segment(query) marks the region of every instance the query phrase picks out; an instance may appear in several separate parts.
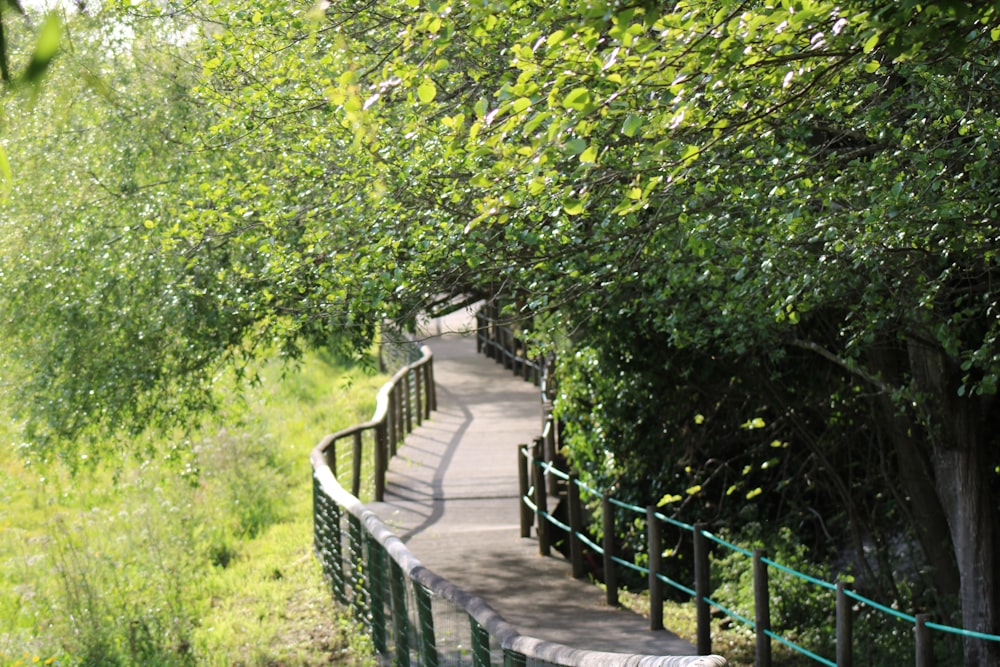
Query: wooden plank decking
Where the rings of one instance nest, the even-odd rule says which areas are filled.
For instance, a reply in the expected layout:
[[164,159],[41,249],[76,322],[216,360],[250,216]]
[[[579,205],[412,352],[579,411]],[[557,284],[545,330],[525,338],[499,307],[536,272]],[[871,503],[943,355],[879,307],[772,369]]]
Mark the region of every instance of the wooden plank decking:
[[[552,557],[540,557],[536,539],[519,537],[517,461],[517,444],[528,443],[541,431],[541,402],[538,388],[511,374],[500,365],[476,353],[475,337],[447,332],[430,339],[438,397],[438,410],[409,436],[390,465],[384,502],[370,506],[424,565],[469,592],[479,595],[522,634],[583,649],[647,655],[695,655],[694,647],[671,632],[649,630],[647,620],[628,611],[605,606],[603,590],[570,576],[570,564],[555,551]],[[444,331],[467,328],[466,319],[453,317],[437,324]]]

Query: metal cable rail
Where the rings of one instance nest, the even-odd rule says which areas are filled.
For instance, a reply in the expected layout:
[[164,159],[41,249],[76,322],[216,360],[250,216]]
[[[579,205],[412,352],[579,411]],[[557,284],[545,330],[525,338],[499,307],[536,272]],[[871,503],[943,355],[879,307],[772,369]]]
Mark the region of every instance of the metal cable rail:
[[[375,651],[387,662],[399,667],[486,666],[669,667],[725,667],[726,661],[717,656],[656,656],[588,651],[521,635],[483,600],[463,590],[425,567],[358,497],[362,493],[381,501],[388,459],[398,442],[435,409],[432,353],[423,346],[420,359],[400,370],[379,392],[375,416],[370,421],[325,437],[311,452],[314,481],[314,546],[325,576],[337,601],[352,608],[355,616],[368,630]],[[338,458],[337,442],[351,441],[352,447]],[[350,492],[338,480],[338,469],[348,475]],[[372,477],[371,490],[362,490],[362,477]]]

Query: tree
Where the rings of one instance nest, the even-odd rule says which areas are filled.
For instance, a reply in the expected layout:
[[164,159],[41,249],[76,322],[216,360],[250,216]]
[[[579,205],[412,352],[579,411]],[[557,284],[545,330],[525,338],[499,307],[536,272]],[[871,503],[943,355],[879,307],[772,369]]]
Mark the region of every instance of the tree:
[[[995,142],[993,9],[839,6],[817,2],[755,7],[745,3],[680,4],[677,8],[517,4],[476,8],[443,4],[422,8],[382,8],[376,18],[331,7],[326,17],[357,61],[334,81],[327,97],[350,121],[343,147],[359,145],[341,202],[360,179],[377,184],[378,202],[350,212],[373,233],[364,242],[388,249],[407,269],[387,284],[408,308],[444,291],[499,297],[532,314],[558,310],[576,345],[586,342],[593,322],[623,309],[646,327],[642,341],[660,335],[675,348],[736,356],[803,349],[842,371],[841,393],[863,386],[895,458],[922,537],[947,595],[951,560],[933,547],[951,539],[958,564],[964,625],[987,632],[996,628],[993,577],[995,451],[986,417],[994,386],[991,204],[980,196],[997,178],[988,158]],[[470,67],[462,57],[470,53],[505,54]],[[969,640],[966,659],[977,664],[986,645]]]
[[[677,465],[712,473],[703,460],[685,464],[692,418],[726,436],[722,445],[702,439],[721,460],[752,439],[757,452],[787,441],[789,468],[837,462],[826,499],[856,496],[849,480],[872,444],[887,473],[882,491],[900,500],[891,511],[910,515],[943,598],[955,591],[967,629],[997,633],[998,454],[990,412],[997,386],[996,215],[990,193],[996,182],[998,37],[995,8],[961,3],[705,2],[658,3],[572,2],[255,4],[204,3],[182,13],[203,35],[186,46],[200,60],[201,80],[190,89],[200,114],[185,142],[197,148],[198,177],[183,181],[148,219],[166,284],[183,287],[163,338],[168,353],[136,351],[125,336],[107,343],[136,361],[115,385],[137,388],[156,413],[167,409],[153,398],[229,354],[337,341],[349,348],[364,348],[384,317],[408,322],[454,297],[493,298],[562,340],[566,378],[592,361],[630,371],[649,360],[636,382],[565,383],[564,413],[586,406],[631,405],[663,392],[682,409],[637,410],[646,419],[642,445],[589,428],[626,420],[631,408],[589,414],[570,435],[571,455],[597,475],[662,475],[650,491],[666,493]],[[968,664],[997,664],[996,646],[968,638]],[[78,349],[69,335],[30,358],[59,359],[54,350]],[[57,330],[73,330],[62,309],[44,319]],[[150,288],[138,300],[150,314],[162,311]],[[56,379],[76,377],[66,366],[43,361]],[[94,321],[111,326],[95,300]],[[86,394],[69,392],[67,405],[79,405]],[[717,391],[726,391],[725,411],[716,410]],[[853,438],[845,453],[836,444],[845,433]],[[851,512],[874,506],[859,497]]]
[[186,94],[191,73],[178,65],[176,34],[170,26],[123,22],[111,15],[77,14],[68,21],[64,48],[73,53],[52,63],[47,82],[29,95],[10,95],[6,101],[7,113],[19,121],[5,129],[14,183],[6,202],[0,244],[4,338],[6,346],[5,387],[25,424],[27,449],[39,457],[57,453],[75,463],[80,452],[72,443],[123,426],[129,431],[184,421],[209,403],[211,383],[221,357],[239,357],[244,315],[220,308],[207,286],[227,286],[217,275],[221,252],[208,247],[193,264],[181,249],[171,248],[157,228],[177,215],[199,172],[213,164],[186,146],[186,136],[198,123]]

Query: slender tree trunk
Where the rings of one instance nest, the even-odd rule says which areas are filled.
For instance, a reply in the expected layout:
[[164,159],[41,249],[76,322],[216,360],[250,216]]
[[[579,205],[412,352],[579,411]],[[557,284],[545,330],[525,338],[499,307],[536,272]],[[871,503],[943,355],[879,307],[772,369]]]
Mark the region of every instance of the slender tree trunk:
[[[916,535],[931,570],[930,574],[938,595],[944,600],[953,601],[958,597],[960,583],[959,573],[955,558],[950,527],[938,490],[932,462],[923,443],[919,442],[914,432],[920,430],[913,420],[900,413],[888,397],[884,397],[879,401],[889,405],[880,405],[896,457],[898,482],[908,498]],[[891,485],[895,480],[886,480]]]

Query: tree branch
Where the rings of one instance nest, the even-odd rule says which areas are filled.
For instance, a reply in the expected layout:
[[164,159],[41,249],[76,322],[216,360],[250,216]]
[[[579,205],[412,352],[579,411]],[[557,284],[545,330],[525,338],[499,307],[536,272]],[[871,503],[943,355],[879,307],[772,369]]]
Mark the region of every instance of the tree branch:
[[796,339],[791,341],[791,345],[803,349],[814,352],[823,358],[870,384],[885,394],[891,394],[895,388],[881,379],[871,374],[845,359],[836,355],[825,348],[814,342]]

